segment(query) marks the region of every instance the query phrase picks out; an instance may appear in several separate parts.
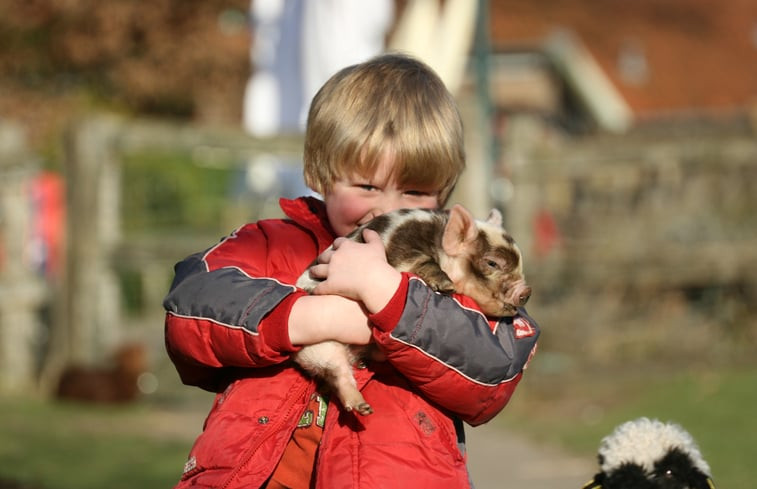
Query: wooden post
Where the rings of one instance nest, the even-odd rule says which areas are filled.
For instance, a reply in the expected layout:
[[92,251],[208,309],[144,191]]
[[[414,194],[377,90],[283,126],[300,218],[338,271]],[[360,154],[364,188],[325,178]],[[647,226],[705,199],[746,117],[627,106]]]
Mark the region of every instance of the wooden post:
[[47,295],[43,280],[37,276],[26,259],[32,222],[32,215],[28,192],[28,185],[36,170],[26,150],[23,133],[17,126],[0,122],[0,393],[28,391],[33,385],[36,373],[35,343],[39,340],[40,326],[37,311]]
[[95,118],[82,121],[72,127],[66,137],[66,172],[68,208],[68,255],[66,265],[67,283],[65,305],[65,337],[57,340],[67,354],[69,361],[88,363],[101,359],[102,352],[116,343],[121,319],[121,308],[117,278],[110,264],[110,254],[119,240],[120,224],[118,208],[120,183],[119,166],[113,148],[119,124],[114,118]]

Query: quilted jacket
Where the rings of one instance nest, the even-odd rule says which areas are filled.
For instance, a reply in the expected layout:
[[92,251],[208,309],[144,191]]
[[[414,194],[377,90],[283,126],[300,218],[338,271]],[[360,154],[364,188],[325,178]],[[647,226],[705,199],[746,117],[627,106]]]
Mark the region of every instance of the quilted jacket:
[[[288,339],[287,322],[292,303],[305,292],[291,285],[335,237],[329,226],[322,201],[309,197],[280,201],[287,218],[264,220],[243,226],[211,248],[177,263],[174,281],[164,303],[166,349],[183,382],[217,393],[203,430],[194,443],[178,487],[255,488],[264,484],[274,469],[315,388],[315,382],[300,371],[288,357],[297,349]],[[526,313],[499,321],[487,319],[467,296],[436,294],[414,275],[403,273],[402,283],[384,310],[369,317],[374,327],[373,339],[387,359],[354,369],[361,392],[376,410],[366,418],[341,410],[336,400],[330,403],[316,462],[317,488],[470,488],[461,420],[473,426],[489,421],[507,404],[535,348],[540,329]]]

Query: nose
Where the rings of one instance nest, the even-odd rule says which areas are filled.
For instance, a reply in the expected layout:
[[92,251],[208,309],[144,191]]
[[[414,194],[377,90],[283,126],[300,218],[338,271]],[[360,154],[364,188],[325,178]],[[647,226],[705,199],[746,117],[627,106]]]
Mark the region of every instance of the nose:
[[404,207],[403,202],[401,196],[390,194],[386,194],[381,197],[379,201],[375,202],[374,215],[380,215],[396,210],[400,209]]
[[520,293],[518,297],[518,305],[522,307],[526,305],[526,304],[530,298],[532,291],[531,287],[530,286],[526,286]]

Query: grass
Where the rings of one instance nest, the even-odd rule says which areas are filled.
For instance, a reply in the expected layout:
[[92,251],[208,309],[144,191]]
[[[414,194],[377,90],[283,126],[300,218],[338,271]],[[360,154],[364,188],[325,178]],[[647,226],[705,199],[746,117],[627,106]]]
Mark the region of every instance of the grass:
[[[570,451],[593,460],[600,440],[621,422],[643,416],[678,422],[693,435],[711,466],[717,487],[735,489],[751,487],[757,475],[757,465],[751,461],[757,450],[757,419],[751,414],[757,402],[757,368],[718,371],[640,374],[618,373],[611,376],[587,373],[572,379],[551,377],[538,371],[538,362],[534,362],[511,403],[494,422],[541,440],[563,446]],[[42,489],[170,488],[177,482],[192,441],[198,432],[210,401],[209,396],[199,397],[192,389],[182,388],[176,397],[145,401],[128,406],[96,406],[23,399],[0,399],[0,478],[26,482]]]
[[691,371],[668,374],[654,371],[642,376],[637,373],[620,373],[615,376],[596,379],[597,375],[558,381],[562,385],[528,387],[529,379],[525,379],[520,392],[499,418],[499,422],[542,440],[561,445],[570,451],[590,457],[594,457],[600,440],[622,422],[643,416],[678,423],[691,433],[711,467],[717,487],[737,489],[751,487],[757,476],[757,466],[752,462],[757,449],[757,420],[752,411],[757,402],[757,368],[751,367],[745,370],[732,370],[695,372]]
[[[178,480],[192,439],[173,433],[160,424],[172,423],[171,419],[152,406],[141,404],[124,407],[108,407],[44,402],[37,400],[4,400],[0,401],[0,473],[0,479],[19,481],[46,489],[72,489],[163,488],[172,487]],[[199,430],[199,420],[187,429]]]

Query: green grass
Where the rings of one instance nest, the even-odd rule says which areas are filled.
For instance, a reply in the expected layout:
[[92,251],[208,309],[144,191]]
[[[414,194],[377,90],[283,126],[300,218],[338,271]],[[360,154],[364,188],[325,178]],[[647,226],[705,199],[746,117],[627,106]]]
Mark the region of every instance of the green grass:
[[753,482],[757,477],[757,465],[753,461],[757,448],[757,419],[754,415],[754,407],[757,403],[757,369],[751,368],[739,371],[729,370],[717,372],[684,372],[668,375],[657,372],[642,376],[625,373],[618,376],[623,381],[615,382],[610,378],[597,381],[588,377],[563,382],[550,394],[544,384],[529,390],[527,377],[522,385],[524,395],[514,400],[498,419],[503,423],[543,440],[555,443],[579,454],[594,456],[601,439],[620,423],[642,416],[678,423],[691,433],[711,467],[717,487],[735,489],[753,487]]
[[149,406],[136,404],[129,407],[103,407],[53,403],[29,400],[6,400],[0,400],[0,478],[30,483],[45,489],[160,488],[172,487],[178,481],[191,441],[157,434],[154,421],[148,422],[155,414]]
[[[541,374],[535,361],[512,401],[496,421],[541,440],[552,442],[593,461],[600,440],[621,422],[642,416],[678,422],[694,436],[711,467],[718,489],[749,489],[757,477],[757,465],[752,461],[757,450],[757,419],[752,413],[757,403],[757,368],[709,372],[651,373],[646,375],[623,373],[600,377],[596,372],[571,379]],[[0,399],[0,479],[11,479],[36,484],[43,489],[168,488],[176,484],[193,439],[199,431],[210,400],[206,395],[159,402],[144,402],[122,407],[92,406],[31,400]]]

